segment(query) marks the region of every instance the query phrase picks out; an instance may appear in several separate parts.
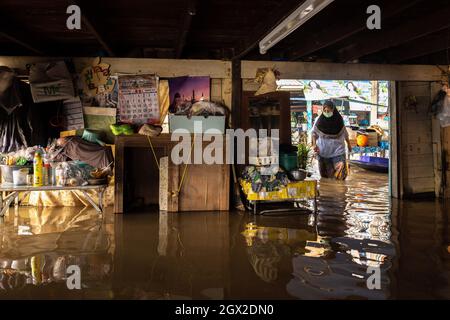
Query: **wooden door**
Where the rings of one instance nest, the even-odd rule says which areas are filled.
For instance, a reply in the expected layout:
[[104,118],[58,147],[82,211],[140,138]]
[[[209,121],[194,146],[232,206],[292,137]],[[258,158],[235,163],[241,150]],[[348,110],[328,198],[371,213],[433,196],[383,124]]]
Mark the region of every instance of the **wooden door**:
[[429,111],[431,97],[430,82],[404,81],[397,83],[396,99],[398,112],[396,121],[397,127],[398,140],[397,150],[391,150],[396,153],[398,168],[399,198],[410,197],[419,194],[431,194],[435,193],[435,177],[433,148],[432,117]]
[[446,198],[450,198],[450,127],[447,127],[442,129],[443,148],[444,154],[442,166],[443,168],[446,172],[444,176],[445,177],[444,186],[444,197]]

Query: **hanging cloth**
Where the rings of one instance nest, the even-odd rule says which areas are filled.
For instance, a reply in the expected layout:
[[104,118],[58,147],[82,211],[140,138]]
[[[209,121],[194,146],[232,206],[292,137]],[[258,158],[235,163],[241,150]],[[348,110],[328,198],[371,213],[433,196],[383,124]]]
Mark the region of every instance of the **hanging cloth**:
[[11,69],[4,67],[0,67],[0,105],[6,112],[9,116],[18,107],[23,106],[19,96],[17,80],[15,78],[14,73]]
[[20,111],[22,108],[22,103],[19,95],[18,82],[12,70],[6,67],[0,67],[0,145],[0,152],[5,153],[15,151],[20,148],[28,146],[23,130],[20,124],[21,118]]

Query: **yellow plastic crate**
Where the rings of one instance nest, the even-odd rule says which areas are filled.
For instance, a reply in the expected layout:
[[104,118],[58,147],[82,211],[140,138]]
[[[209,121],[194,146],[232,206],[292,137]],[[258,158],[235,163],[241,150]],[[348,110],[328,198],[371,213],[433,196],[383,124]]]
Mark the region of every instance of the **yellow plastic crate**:
[[251,187],[251,183],[240,179],[241,186],[247,198],[247,200],[252,201],[288,200],[291,199],[311,199],[317,196],[317,180],[308,180],[296,182],[291,182],[286,186],[277,191],[265,192],[254,192]]
[[63,137],[76,136],[77,134],[77,130],[70,130],[68,131],[62,131],[61,130],[60,135],[61,139]]

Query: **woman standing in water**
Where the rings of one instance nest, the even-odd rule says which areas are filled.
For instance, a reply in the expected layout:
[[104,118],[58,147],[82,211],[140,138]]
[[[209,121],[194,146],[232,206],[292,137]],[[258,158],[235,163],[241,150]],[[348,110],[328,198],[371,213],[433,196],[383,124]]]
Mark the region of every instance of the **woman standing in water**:
[[342,117],[331,100],[326,100],[323,105],[322,113],[317,119],[313,127],[312,133],[313,139],[312,139],[314,151],[318,154],[318,158],[320,175],[325,178],[329,178],[334,177],[338,180],[345,180],[348,174],[348,168],[346,158],[346,147],[345,142],[350,153],[351,147],[348,134]]

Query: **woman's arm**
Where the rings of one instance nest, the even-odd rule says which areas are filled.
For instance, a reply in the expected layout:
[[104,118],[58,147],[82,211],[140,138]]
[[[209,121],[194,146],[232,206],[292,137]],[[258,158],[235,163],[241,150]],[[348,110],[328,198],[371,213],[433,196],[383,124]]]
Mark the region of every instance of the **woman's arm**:
[[350,154],[352,152],[352,148],[349,137],[347,136],[345,140],[347,144],[347,147]]
[[314,152],[319,153],[319,149],[317,145],[317,138],[318,138],[316,134],[316,133],[313,132],[312,135],[312,145]]
[[349,135],[346,127],[345,129],[345,140],[347,144],[347,148],[349,153],[353,152],[352,151],[352,147],[350,142]]

